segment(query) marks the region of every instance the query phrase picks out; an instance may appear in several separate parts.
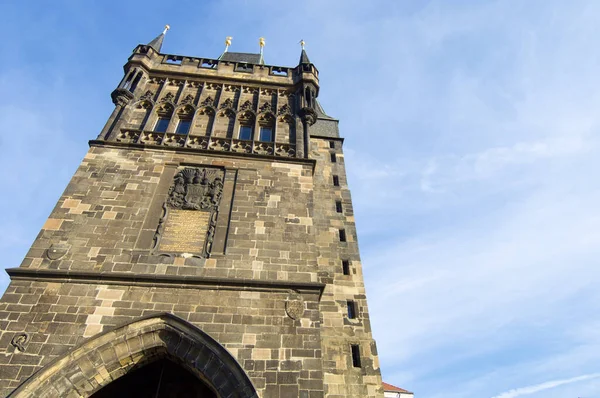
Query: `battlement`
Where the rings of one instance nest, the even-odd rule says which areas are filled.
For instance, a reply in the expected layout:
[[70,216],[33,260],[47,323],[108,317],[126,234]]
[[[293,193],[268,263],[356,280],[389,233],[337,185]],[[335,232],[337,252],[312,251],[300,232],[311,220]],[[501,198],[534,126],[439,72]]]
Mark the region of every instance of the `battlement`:
[[[252,60],[241,60],[221,59],[203,58],[171,54],[160,53],[149,45],[138,45],[125,66],[125,73],[132,67],[139,65],[152,75],[168,74],[172,76],[177,75],[191,79],[196,78],[223,78],[229,81],[234,80],[282,86],[294,85],[302,81],[310,81],[318,87],[318,69],[312,64],[301,64],[295,67],[291,67],[261,64],[257,62],[247,62]],[[247,54],[257,56],[259,54]]]

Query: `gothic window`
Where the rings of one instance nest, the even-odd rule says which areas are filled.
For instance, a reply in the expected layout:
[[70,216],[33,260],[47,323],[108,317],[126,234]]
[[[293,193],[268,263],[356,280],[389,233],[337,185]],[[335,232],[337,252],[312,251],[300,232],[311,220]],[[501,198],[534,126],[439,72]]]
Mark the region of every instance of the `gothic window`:
[[252,140],[252,127],[248,125],[241,125],[239,131],[239,139],[242,140]]
[[168,103],[163,103],[157,110],[158,118],[154,126],[154,132],[166,132],[168,128],[174,110],[172,105]]
[[129,87],[129,91],[133,93],[134,92],[142,77],[142,72],[139,72],[133,81],[130,88]]
[[259,140],[263,142],[272,142],[273,140],[273,132],[271,127],[260,127],[260,133]]
[[361,366],[360,349],[359,345],[354,345],[354,343],[351,347],[352,361],[353,367],[360,368]]
[[350,261],[348,260],[342,260],[342,269],[343,275],[350,275]]
[[176,131],[177,134],[188,134],[190,129],[191,124],[191,120],[189,119],[181,119],[178,124]]
[[166,132],[170,121],[170,119],[165,117],[159,117],[155,125],[154,130],[156,132]]
[[129,89],[135,73],[135,71],[132,71],[127,77],[124,82],[122,86],[122,88],[127,89]]
[[347,314],[349,319],[356,319],[357,316],[356,305],[354,301],[348,300],[347,303]]

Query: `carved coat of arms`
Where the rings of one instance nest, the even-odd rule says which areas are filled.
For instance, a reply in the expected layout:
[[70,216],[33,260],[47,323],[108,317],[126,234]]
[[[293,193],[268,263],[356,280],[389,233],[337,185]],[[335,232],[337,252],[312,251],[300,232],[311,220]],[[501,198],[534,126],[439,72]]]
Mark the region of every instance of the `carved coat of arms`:
[[170,189],[167,202],[169,206],[179,209],[200,210],[207,210],[214,206],[217,206],[221,198],[223,187],[223,182],[222,173],[217,170],[190,168],[185,168],[177,173],[174,179],[174,184]]
[[[154,238],[153,249],[158,249],[159,245],[163,246],[161,242],[166,242],[164,251],[171,252],[184,251],[188,253],[197,253],[202,257],[209,257],[215,235],[220,201],[223,192],[224,176],[224,171],[216,168],[201,168],[187,167],[177,172],[172,185],[169,190],[167,199],[163,206],[163,214],[159,222]],[[194,231],[206,230],[204,237],[198,235],[185,238],[175,238],[173,234],[169,235],[168,219],[172,209],[173,213],[183,210],[190,210],[209,213],[199,225],[186,225]],[[181,228],[185,224],[200,219],[188,216],[187,221],[177,225]],[[179,243],[174,246],[173,239],[183,239]],[[200,246],[194,246],[200,242]]]

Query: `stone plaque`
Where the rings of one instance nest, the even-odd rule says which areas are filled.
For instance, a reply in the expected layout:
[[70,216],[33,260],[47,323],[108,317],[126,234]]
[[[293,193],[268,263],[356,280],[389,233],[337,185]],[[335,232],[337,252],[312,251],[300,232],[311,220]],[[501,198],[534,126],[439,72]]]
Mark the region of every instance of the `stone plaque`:
[[168,252],[193,253],[203,253],[211,212],[189,210],[169,209],[169,213],[166,219],[163,235],[160,241],[160,250]]

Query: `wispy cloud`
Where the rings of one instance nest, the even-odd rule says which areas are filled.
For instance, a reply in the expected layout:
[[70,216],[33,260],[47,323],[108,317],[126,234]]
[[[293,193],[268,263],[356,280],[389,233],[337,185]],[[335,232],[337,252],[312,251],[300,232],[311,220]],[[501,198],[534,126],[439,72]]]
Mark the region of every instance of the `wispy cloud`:
[[586,380],[600,378],[600,373],[596,373],[594,374],[589,374],[566,379],[555,380],[542,383],[535,385],[513,389],[495,396],[492,398],[515,398],[521,396],[528,395],[539,392],[555,388],[563,385],[575,383]]

